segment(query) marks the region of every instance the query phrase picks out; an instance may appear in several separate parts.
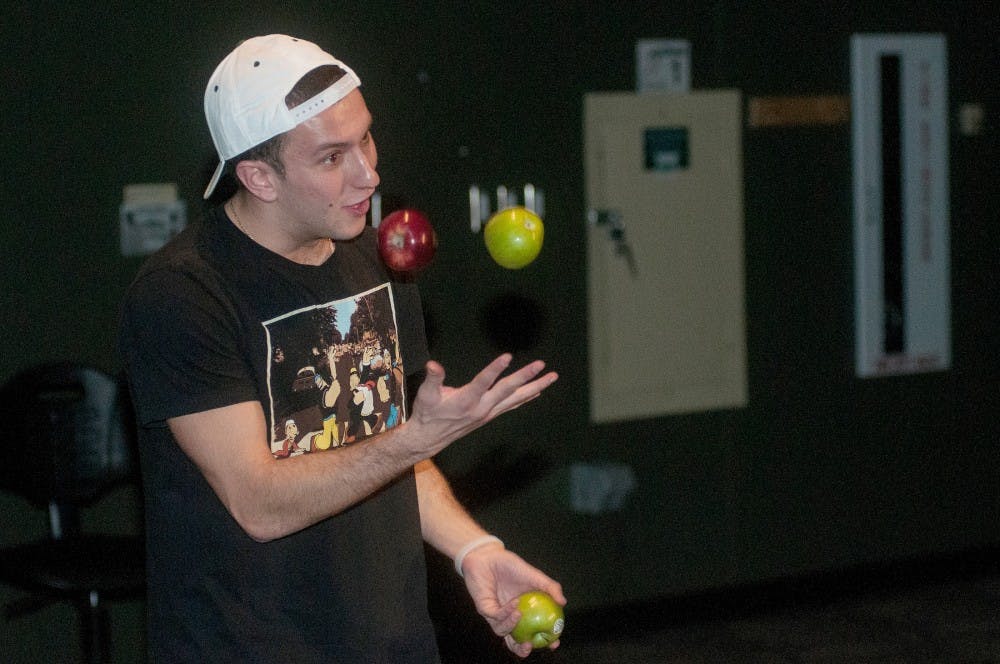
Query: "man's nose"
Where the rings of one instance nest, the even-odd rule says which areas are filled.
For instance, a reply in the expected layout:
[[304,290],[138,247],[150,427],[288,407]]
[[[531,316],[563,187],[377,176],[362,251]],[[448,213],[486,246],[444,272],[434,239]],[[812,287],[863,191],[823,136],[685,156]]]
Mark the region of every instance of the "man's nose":
[[352,150],[354,166],[352,174],[353,178],[353,183],[360,188],[374,188],[378,186],[380,179],[372,159],[369,156],[363,149]]

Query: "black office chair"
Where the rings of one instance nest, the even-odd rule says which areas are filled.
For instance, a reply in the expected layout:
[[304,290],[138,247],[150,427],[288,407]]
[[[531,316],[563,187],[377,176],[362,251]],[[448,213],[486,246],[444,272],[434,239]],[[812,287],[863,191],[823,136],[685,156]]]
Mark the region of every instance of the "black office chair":
[[110,662],[110,630],[105,600],[141,598],[145,588],[144,549],[142,537],[83,532],[79,512],[115,488],[139,479],[130,412],[122,383],[100,370],[72,363],[54,363],[28,368],[15,375],[0,390],[0,489],[25,498],[31,505],[48,510],[49,538],[0,550],[0,581],[31,594],[4,607],[7,621],[60,601],[71,601],[78,610],[83,662]]

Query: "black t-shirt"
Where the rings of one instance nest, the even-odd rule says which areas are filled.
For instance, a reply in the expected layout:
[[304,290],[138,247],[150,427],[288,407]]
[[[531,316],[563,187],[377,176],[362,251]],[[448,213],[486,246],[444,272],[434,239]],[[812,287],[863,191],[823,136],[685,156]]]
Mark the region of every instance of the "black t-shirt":
[[337,243],[333,254],[322,266],[301,266],[266,250],[237,231],[219,207],[145,263],[125,298],[119,343],[139,423],[147,527],[149,644],[152,661],[355,662],[434,662],[438,657],[426,602],[426,576],[414,478],[411,471],[351,509],[292,535],[266,543],[253,541],[232,518],[197,468],[172,438],[166,419],[251,400],[259,401],[267,418],[270,448],[278,463],[292,463],[299,454],[328,453],[398,424],[406,415],[405,377],[421,370],[428,356],[419,299],[414,285],[394,282],[379,262],[372,229],[352,241]]

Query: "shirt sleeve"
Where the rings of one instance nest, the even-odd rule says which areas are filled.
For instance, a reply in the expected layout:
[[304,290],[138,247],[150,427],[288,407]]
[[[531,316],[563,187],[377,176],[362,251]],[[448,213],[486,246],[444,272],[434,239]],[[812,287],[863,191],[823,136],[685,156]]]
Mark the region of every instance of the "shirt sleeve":
[[251,371],[240,349],[240,322],[215,281],[178,270],[163,269],[142,275],[130,288],[123,305],[118,344],[140,426],[162,426],[169,418],[212,409],[258,398]]

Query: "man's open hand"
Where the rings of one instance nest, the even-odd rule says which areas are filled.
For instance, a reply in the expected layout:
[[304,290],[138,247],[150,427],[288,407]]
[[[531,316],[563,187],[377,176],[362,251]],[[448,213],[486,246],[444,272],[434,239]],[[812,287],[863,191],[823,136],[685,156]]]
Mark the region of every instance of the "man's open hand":
[[444,449],[448,444],[478,428],[501,414],[518,407],[535,398],[559,378],[555,372],[542,373],[545,367],[544,362],[537,360],[501,378],[512,361],[511,354],[503,354],[488,365],[467,384],[456,389],[444,386],[445,370],[439,363],[430,360],[426,366],[427,376],[418,390],[411,415],[407,424],[413,444],[420,446],[429,457]]

